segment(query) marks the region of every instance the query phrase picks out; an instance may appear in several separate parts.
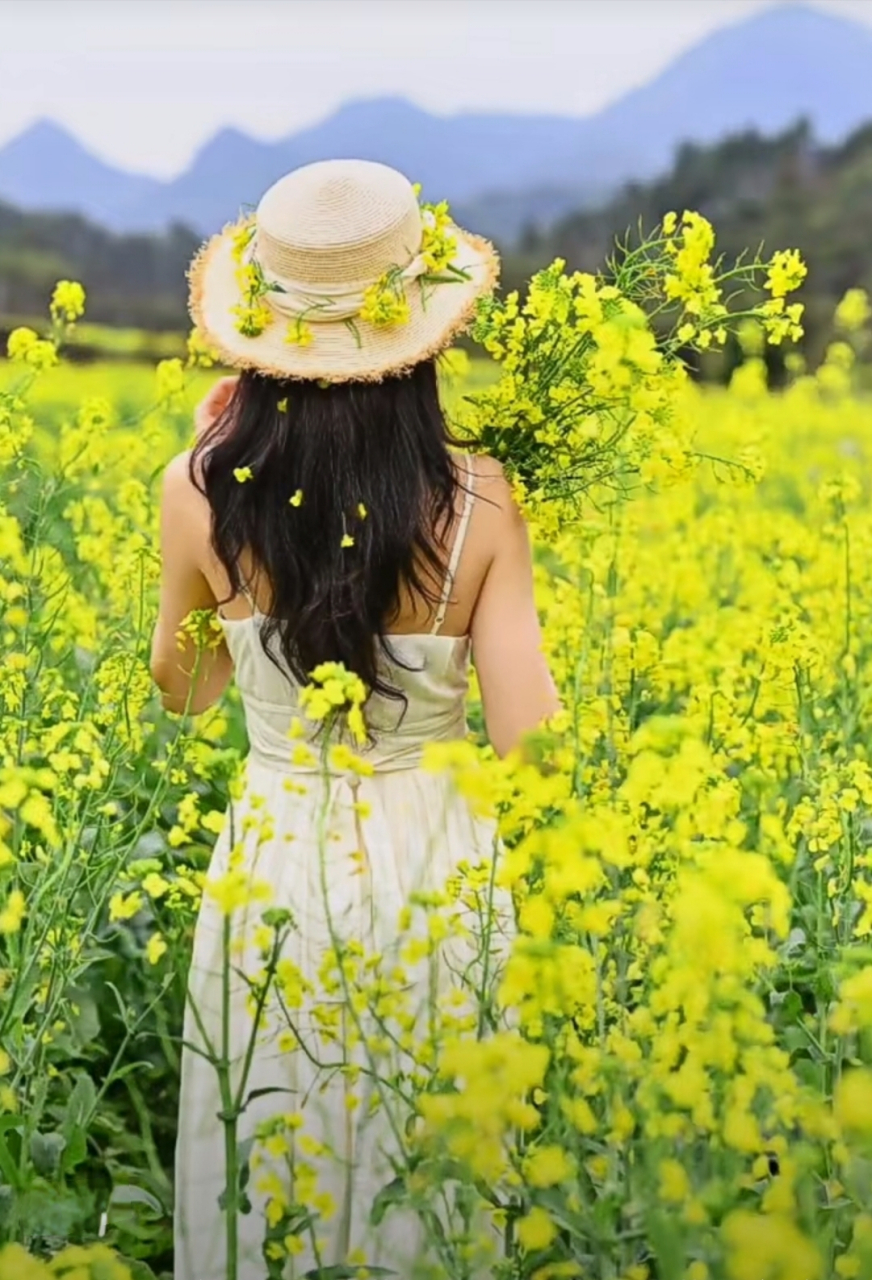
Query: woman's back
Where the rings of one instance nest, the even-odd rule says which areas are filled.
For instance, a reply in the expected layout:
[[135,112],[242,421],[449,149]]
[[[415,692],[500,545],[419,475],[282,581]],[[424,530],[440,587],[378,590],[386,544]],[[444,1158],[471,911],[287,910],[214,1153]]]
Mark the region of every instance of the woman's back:
[[[477,466],[474,457],[456,460],[462,487],[461,501],[449,528],[450,549],[442,588],[426,614],[410,593],[404,593],[403,608],[385,635],[386,648],[379,658],[385,684],[397,691],[398,698],[376,693],[367,701],[366,718],[372,741],[362,756],[376,769],[416,768],[428,742],[453,740],[465,736],[471,641],[468,630],[485,572],[483,548],[470,567],[465,556],[476,498]],[[292,723],[304,718],[299,702],[300,687],[274,648],[274,659],[267,656],[260,631],[268,614],[268,600],[259,601],[254,588],[247,586],[218,614],[234,665],[235,679],[243,699],[252,758],[278,767],[289,758],[288,733]],[[464,629],[453,633],[445,629],[449,616],[455,628],[465,619]]]
[[[373,692],[365,707],[370,743],[344,753],[341,733],[322,740],[302,726],[300,683],[278,652],[266,653],[269,602],[261,574],[260,597],[247,587],[227,603],[221,624],[244,705],[249,744],[243,792],[215,848],[209,876],[219,879],[230,868],[234,848],[241,853],[244,879],[269,895],[269,904],[289,910],[295,925],[282,947],[282,972],[298,975],[301,990],[317,992],[324,958],[331,948],[362,946],[365,953],[399,961],[397,923],[417,897],[438,891],[456,875],[460,861],[479,866],[493,854],[495,832],[491,823],[475,817],[447,776],[421,768],[425,745],[464,738],[471,637],[442,630],[449,618],[457,628],[474,617],[474,572],[463,567],[477,503],[473,472],[454,521],[446,575],[427,630],[409,610],[399,613],[379,660],[380,676],[399,696]],[[376,1232],[369,1223],[368,1207],[391,1178],[393,1136],[380,1118],[363,1121],[347,1110],[345,1081],[335,1072],[323,1079],[316,1063],[324,1051],[318,1023],[305,1010],[293,1013],[293,1039],[278,1053],[267,1036],[251,1059],[249,1087],[253,1096],[242,1121],[243,1138],[274,1117],[280,1092],[305,1099],[305,1133],[324,1155],[318,1185],[339,1211],[321,1229],[323,1258],[343,1262],[352,1250],[362,1251],[372,1265],[386,1265],[408,1275],[425,1242],[415,1223]],[[222,1189],[222,1135],[214,1120],[221,1106],[214,1069],[201,1052],[189,1052],[184,1056],[177,1151],[176,1280],[218,1280],[224,1273],[224,1248],[217,1207]],[[264,960],[237,923],[234,927],[234,967],[246,978],[225,997],[221,987],[223,932],[220,911],[206,894],[197,929],[184,1034],[186,1043],[198,1047],[203,1028],[203,1011],[226,1007],[232,1025],[231,1056],[244,1056],[250,979]],[[240,1220],[240,1274],[248,1280],[261,1274],[265,1203],[254,1180],[253,1213]],[[360,1117],[371,1114],[371,1086],[362,1075]],[[270,1025],[282,1026],[282,999],[267,1009]],[[360,1049],[341,1046],[357,1071]],[[433,976],[413,979],[432,996]],[[207,1014],[205,1026],[214,1037],[217,1019]],[[468,966],[475,957],[459,952],[456,962]],[[213,566],[216,593],[222,586],[218,566]]]
[[[216,846],[209,877],[222,878],[238,850],[245,881],[290,913],[295,924],[282,949],[281,963],[304,991],[318,992],[324,957],[333,948],[358,947],[392,966],[412,936],[398,933],[398,924],[414,901],[425,901],[457,878],[459,866],[483,867],[495,852],[494,823],[475,815],[448,775],[421,768],[425,745],[463,739],[472,648],[512,647],[512,624],[525,618],[509,616],[504,606],[527,549],[526,582],[532,611],[529,548],[497,465],[460,455],[455,509],[444,533],[445,576],[430,601],[401,590],[400,607],[384,627],[379,675],[400,697],[375,691],[365,705],[370,744],[350,755],[327,749],[311,734],[295,732],[301,683],[283,662],[281,651],[267,656],[269,609],[276,594],[247,551],[241,558],[243,590],[232,593],[221,610],[224,637],[244,704],[250,746],[242,795]],[[321,1226],[321,1257],[340,1263],[354,1250],[370,1262],[409,1275],[426,1248],[425,1236],[413,1220],[373,1229],[367,1210],[390,1179],[399,1153],[390,1127],[372,1114],[372,1089],[364,1072],[359,1113],[348,1114],[344,1079],[332,1072],[325,1080],[317,1064],[323,1050],[320,1025],[304,1007],[293,1015],[293,1039],[279,1052],[268,1036],[251,1059],[249,1086],[253,1097],[242,1122],[243,1139],[274,1117],[282,1091],[304,1099],[304,1134],[320,1149],[319,1186],[339,1211]],[[224,1270],[224,1249],[217,1206],[222,1190],[222,1136],[214,1119],[221,1106],[213,1067],[195,1050],[184,1055],[177,1154],[176,1280],[219,1280]],[[445,968],[425,962],[409,981],[409,1010],[425,1010],[427,999],[450,997],[450,972],[467,972],[469,982],[494,982],[500,941],[512,927],[511,903],[494,904],[488,955],[463,944],[469,925],[458,908],[457,936],[443,944]],[[203,1028],[216,1035],[216,1017],[191,1012],[221,1008],[224,932],[219,910],[207,893],[197,929],[184,1034],[187,1045],[199,1046]],[[234,927],[234,967],[244,977],[225,1006],[232,1025],[231,1055],[244,1055],[250,981],[264,960],[237,923]],[[247,1280],[259,1275],[266,1203],[254,1185],[253,1212],[239,1222],[240,1274]],[[206,546],[209,523],[197,490],[189,498],[194,523],[181,522],[176,532]],[[212,550],[203,569],[217,599],[227,597],[232,583]],[[501,698],[499,666],[480,665],[489,698]],[[427,915],[419,913],[413,945],[425,956]],[[279,1029],[287,1012],[280,999],[265,1015]],[[361,1049],[342,1047],[356,1071]],[[361,1024],[372,1037],[378,1032],[363,1013]],[[520,681],[513,696],[525,701]]]
[[[302,1107],[300,1140],[317,1166],[316,1217],[291,1243],[298,1275],[359,1260],[410,1276],[426,1245],[413,1219],[372,1224],[371,1207],[404,1162],[405,1119],[390,1124],[382,1102],[400,1106],[418,1024],[438,1003],[456,1011],[459,976],[481,994],[495,978],[490,945],[512,921],[511,904],[493,916],[486,943],[469,946],[468,921],[448,922],[445,938],[426,908],[470,867],[474,897],[497,845],[494,824],[472,810],[446,773],[420,768],[425,744],[464,737],[470,658],[476,665],[490,740],[504,753],[557,706],[540,645],[530,548],[511,490],[494,461],[459,454],[441,406],[435,360],[496,280],[493,247],[449,224],[443,206],[422,210],[409,180],[381,165],[340,161],[304,167],[266,192],[253,219],[212,239],[191,269],[193,313],[205,339],[242,376],[223,382],[201,409],[197,446],[167,468],[162,509],[163,574],[151,665],[168,707],[198,711],[215,702],[233,673],[244,700],[250,747],[242,781],[214,850],[195,936],[186,1012],[176,1176],[175,1280],[219,1280],[227,1274],[223,1214],[228,1178],[220,1116],[228,1114],[209,1046],[246,1075],[235,1140],[246,1147],[292,1107]],[[303,689],[326,662],[340,664],[365,699],[366,747],[350,753],[328,725],[320,736],[305,725]],[[264,1275],[264,1233],[278,1201],[252,1176],[238,1228],[237,1276],[257,1280]],[[178,629],[193,608],[220,611],[222,642],[202,656],[191,638],[178,649]],[[363,954],[374,1001],[341,1002],[330,956],[346,961]],[[272,1181],[284,1207],[301,1199],[283,1162]],[[472,908],[469,894],[452,898],[458,917]],[[373,1068],[392,1082],[385,1095],[374,1082]],[[381,998],[393,985],[403,1008]]]
[[[470,657],[475,664],[489,737],[501,755],[559,705],[544,655],[534,598],[530,547],[526,529],[499,464],[489,457],[455,454],[457,485],[450,520],[431,532],[440,548],[444,569],[426,597],[403,583],[398,593],[398,607],[384,623],[385,640],[398,661],[383,653],[380,660],[387,679],[399,693],[419,706],[432,699],[428,673],[441,671],[446,701],[464,696],[468,686],[466,668]],[[166,472],[164,502],[164,563],[184,554],[194,557],[211,599],[218,602],[228,657],[238,685],[252,708],[258,700],[294,707],[297,684],[282,665],[273,638],[272,650],[280,665],[267,658],[261,638],[277,595],[245,546],[238,557],[238,592],[212,541],[213,518],[207,499],[190,475],[190,455],[180,455]],[[382,733],[396,722],[404,701],[374,695],[367,706],[372,728]]]

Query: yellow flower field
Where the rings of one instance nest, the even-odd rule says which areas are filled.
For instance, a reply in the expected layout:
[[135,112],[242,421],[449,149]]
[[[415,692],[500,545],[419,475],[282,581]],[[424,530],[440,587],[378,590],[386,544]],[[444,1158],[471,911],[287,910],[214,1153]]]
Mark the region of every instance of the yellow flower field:
[[[638,1280],[815,1280],[872,1276],[872,655],[872,405],[855,390],[854,357],[864,348],[868,308],[848,297],[825,366],[769,394],[755,329],[745,330],[746,359],[728,389],[698,389],[658,359],[634,316],[615,337],[598,288],[580,284],[578,310],[597,337],[600,395],[627,379],[635,413],[652,417],[625,457],[619,492],[594,487],[572,521],[560,488],[559,441],[536,435],[520,485],[537,537],[539,605],[564,711],[519,758],[497,763],[481,745],[476,707],[469,742],[431,756],[475,803],[498,813],[506,849],[497,869],[471,867],[437,899],[409,904],[404,965],[426,963],[471,913],[489,954],[489,899],[511,888],[518,929],[502,967],[483,967],[458,1003],[431,1009],[423,1027],[403,1002],[401,977],[347,942],[325,956],[322,993],[305,993],[275,947],[291,924],[233,862],[220,879],[205,881],[208,856],[246,744],[235,697],[195,721],[159,712],[146,663],[155,605],[157,479],[166,460],[190,442],[192,403],[212,374],[166,361],[153,376],[53,367],[50,351],[22,338],[0,381],[0,1278],[171,1275],[172,1146],[185,972],[196,905],[205,886],[228,914],[254,906],[264,974],[251,1002],[272,983],[292,1012],[312,995],[331,1056],[361,1039],[384,1106],[406,1131],[407,1161],[380,1210],[404,1201],[428,1222],[441,1199],[437,1275]],[[330,1212],[305,1161],[305,1112],[281,1113],[240,1161],[228,1203],[243,1211],[247,1179],[267,1205],[264,1276],[291,1276],[299,1232]],[[361,704],[355,682],[325,670],[306,695],[318,718]],[[472,387],[505,398],[491,371],[456,357],[445,384],[452,412]],[[686,301],[713,287],[695,259],[672,287]],[[269,838],[269,817],[251,806],[243,837]],[[222,1062],[228,1125],[243,1099]],[[293,1192],[269,1169],[296,1154]],[[796,287],[796,262],[785,254],[774,279]],[[361,764],[343,743],[334,762],[353,771]],[[192,618],[190,631],[210,643],[209,617]],[[533,492],[537,475],[555,489],[551,503]],[[350,1033],[338,1027],[336,995],[349,1013]],[[367,1274],[363,1257],[340,1274]],[[364,1011],[381,1032],[362,1032]]]

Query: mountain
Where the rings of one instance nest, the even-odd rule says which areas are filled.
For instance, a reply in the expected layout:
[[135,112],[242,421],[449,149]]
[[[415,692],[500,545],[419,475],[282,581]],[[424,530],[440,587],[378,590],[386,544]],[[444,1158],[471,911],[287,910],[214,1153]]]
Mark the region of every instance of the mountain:
[[748,128],[763,134],[778,134],[801,118],[808,119],[818,140],[835,143],[872,117],[872,28],[801,4],[784,4],[769,8],[741,23],[719,29],[671,63],[657,79],[619,99],[588,122],[592,128],[583,155],[607,180],[649,177],[666,170],[679,142],[709,143]]
[[128,213],[130,209],[153,197],[163,184],[156,179],[120,170],[96,158],[67,131],[51,121],[41,119],[0,149],[0,198],[13,204],[32,209],[75,211],[108,225],[123,225],[130,217],[136,224],[136,215]]
[[217,229],[290,168],[318,159],[351,155],[391,163],[422,183],[427,198],[448,197],[474,230],[512,241],[527,223],[542,225],[576,208],[601,202],[628,180],[650,179],[667,170],[681,142],[707,143],[749,127],[770,135],[805,117],[821,142],[836,142],[872,116],[872,28],[802,4],[779,3],[737,24],[721,28],[676,59],[659,76],[594,115],[582,118],[470,112],[437,117],[400,98],[385,98],[346,104],[318,124],[274,142],[259,141],[235,129],[222,130],[201,149],[186,172],[168,183],[123,172],[101,162],[58,126],[42,122],[0,149],[0,196],[26,208],[77,210],[117,230],[155,229],[181,220],[203,234]]
[[[491,188],[532,186],[552,180],[577,136],[578,121],[561,117],[466,113],[450,117],[436,117],[402,99],[384,98],[345,105],[320,124],[274,143],[257,142],[234,130],[225,130],[204,146],[185,173],[160,190],[146,193],[134,213],[139,225],[156,226],[176,218],[207,231],[213,229],[237,214],[241,203],[257,201],[258,194],[289,169],[320,159],[352,156],[391,164],[422,183],[426,197],[441,198],[444,193],[455,202],[471,201]],[[576,208],[584,193],[584,183],[576,183],[572,198]]]

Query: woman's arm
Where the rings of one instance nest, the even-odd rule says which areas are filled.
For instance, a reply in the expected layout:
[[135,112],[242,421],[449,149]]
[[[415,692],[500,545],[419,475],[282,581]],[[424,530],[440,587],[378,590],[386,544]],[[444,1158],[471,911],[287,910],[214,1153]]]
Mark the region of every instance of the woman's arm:
[[188,469],[190,454],[184,453],[173,459],[164,473],[160,530],[161,576],[159,611],[151,648],[151,673],[162,694],[163,707],[173,712],[199,714],[218,700],[232,675],[232,660],[222,637],[216,649],[205,649],[200,657],[196,680],[193,673],[199,661],[196,644],[188,636],[180,649],[177,632],[191,610],[216,608],[217,601],[199,565],[197,553],[202,548],[206,531],[201,506],[203,499],[191,482]]
[[[542,650],[542,636],[534,599],[532,554],[526,525],[497,463],[489,460],[490,475],[481,486],[482,495],[496,505],[490,510],[494,553],[474,610],[471,627],[474,660],[482,694],[485,722],[489,738],[498,754],[503,756],[521,743],[523,737],[560,709],[560,701]],[[481,510],[487,510],[488,503],[482,501]]]

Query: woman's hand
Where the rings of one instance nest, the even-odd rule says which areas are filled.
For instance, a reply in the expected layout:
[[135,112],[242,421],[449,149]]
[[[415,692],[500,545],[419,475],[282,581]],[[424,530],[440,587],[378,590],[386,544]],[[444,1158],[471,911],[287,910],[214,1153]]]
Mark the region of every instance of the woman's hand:
[[198,440],[206,434],[226,410],[236,390],[239,380],[238,376],[226,376],[217,381],[198,405],[194,413],[195,434]]

